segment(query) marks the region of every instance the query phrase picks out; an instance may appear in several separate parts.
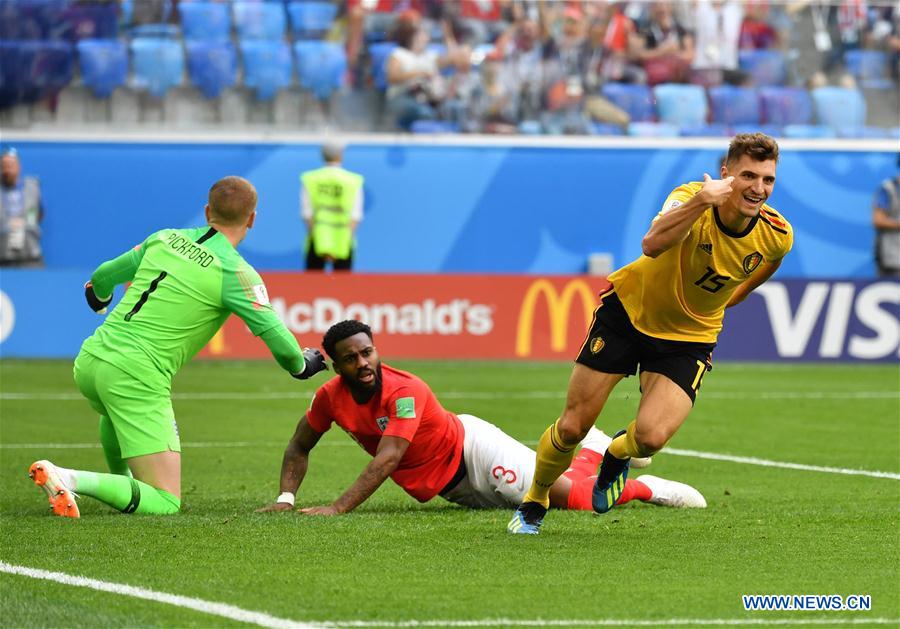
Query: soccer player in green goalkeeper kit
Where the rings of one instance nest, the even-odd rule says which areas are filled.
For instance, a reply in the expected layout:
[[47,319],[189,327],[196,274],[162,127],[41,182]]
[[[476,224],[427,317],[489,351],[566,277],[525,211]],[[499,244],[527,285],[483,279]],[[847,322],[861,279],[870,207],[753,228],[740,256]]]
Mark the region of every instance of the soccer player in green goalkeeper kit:
[[33,463],[28,474],[45,492],[56,516],[80,517],[76,496],[90,496],[125,513],[170,514],[178,512],[181,505],[181,448],[171,400],[171,381],[176,372],[210,340],[232,312],[238,315],[255,335],[264,341],[280,366],[296,378],[306,379],[327,367],[321,354],[315,349],[302,349],[271,308],[261,276],[235,250],[255,222],[257,194],[250,181],[232,175],[216,182],[210,190],[205,211],[208,226],[189,229],[165,229],[154,233],[135,248],[97,267],[85,287],[86,300],[94,311],[105,315],[116,285],[132,282],[121,301],[83,346],[74,364],[75,383],[100,417],[100,439],[111,474],[67,469],[44,460]]

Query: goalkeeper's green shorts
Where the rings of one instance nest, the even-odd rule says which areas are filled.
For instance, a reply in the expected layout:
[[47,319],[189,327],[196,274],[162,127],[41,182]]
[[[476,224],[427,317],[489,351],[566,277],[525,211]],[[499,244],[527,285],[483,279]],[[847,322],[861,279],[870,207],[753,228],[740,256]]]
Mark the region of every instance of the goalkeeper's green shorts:
[[129,458],[167,451],[181,452],[180,442],[169,390],[148,385],[117,367],[86,352],[80,352],[74,363],[74,375],[76,384],[96,412],[111,418],[120,447],[122,458]]

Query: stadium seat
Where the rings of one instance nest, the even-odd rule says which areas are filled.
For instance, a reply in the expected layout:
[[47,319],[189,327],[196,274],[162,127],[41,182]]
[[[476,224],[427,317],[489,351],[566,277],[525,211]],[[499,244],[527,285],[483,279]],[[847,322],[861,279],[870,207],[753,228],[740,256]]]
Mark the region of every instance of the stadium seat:
[[375,88],[381,91],[385,91],[388,87],[386,65],[388,59],[392,51],[398,45],[394,42],[381,42],[370,44],[368,48],[371,60],[373,83]]
[[90,88],[97,97],[104,98],[110,97],[115,89],[125,83],[128,70],[128,57],[125,44],[119,40],[101,40],[87,39],[80,41],[77,45],[80,69],[83,83]]
[[19,41],[6,41],[0,40],[0,108],[12,106],[21,100],[23,90],[22,71],[22,65],[20,61]]
[[705,91],[701,86],[668,83],[656,85],[652,89],[656,102],[660,122],[668,123],[676,126],[705,124],[707,118],[708,110],[707,99]]
[[811,90],[811,95],[815,108],[817,121],[821,125],[825,125],[835,128],[864,127],[866,118],[866,102],[861,92],[855,89],[827,86]]
[[803,139],[825,139],[836,138],[836,131],[830,127],[823,125],[786,125],[784,128],[784,137],[788,138]]
[[539,121],[535,120],[524,120],[519,123],[518,128],[519,133],[523,135],[534,136],[543,135],[543,127]]
[[448,134],[459,133],[459,126],[452,122],[436,120],[418,120],[413,122],[410,128],[411,133],[416,134]]
[[294,43],[298,77],[301,87],[311,91],[320,99],[327,99],[344,84],[344,78],[347,68],[347,60],[344,48],[340,43],[311,40],[305,40]]
[[21,64],[22,102],[34,102],[56,94],[72,81],[74,66],[74,48],[71,43],[60,41],[25,41],[19,43],[19,63]]
[[330,2],[293,1],[288,4],[287,8],[291,31],[296,38],[304,39],[311,38],[323,38],[331,28],[337,13],[337,6]]
[[809,92],[805,89],[801,88],[770,86],[759,89],[763,121],[770,124],[781,125],[795,124],[806,125],[811,123],[813,118],[813,105]]
[[226,87],[235,85],[237,72],[236,55],[234,47],[231,43],[189,41],[186,45],[188,69],[191,82],[208,98],[217,98]]
[[731,134],[754,133],[760,132],[773,137],[782,137],[784,133],[784,129],[781,125],[767,124],[737,124],[731,126],[730,129]]
[[629,125],[628,130],[628,135],[636,137],[678,137],[681,133],[678,125],[662,122],[637,122]]
[[590,124],[590,128],[593,135],[610,136],[620,136],[625,135],[625,131],[621,126],[608,123],[602,123],[594,122]]
[[180,30],[178,26],[172,24],[164,23],[152,24],[148,23],[139,25],[132,27],[130,33],[133,38],[150,38],[173,39],[180,37]]
[[852,50],[844,53],[844,63],[847,71],[856,78],[861,88],[868,89],[888,89],[894,86],[893,82],[887,78],[888,58],[886,52],[874,50]]
[[231,28],[231,18],[228,4],[208,2],[181,2],[179,6],[183,35],[186,40],[218,42],[225,42],[229,40]]
[[46,40],[63,38],[68,26],[62,22],[62,17],[67,5],[66,0],[3,0],[0,4],[0,38],[11,40]]
[[639,84],[607,83],[601,88],[603,96],[628,113],[632,122],[650,122],[655,120],[656,113],[652,94],[649,87]]
[[739,54],[739,68],[752,77],[754,85],[760,86],[782,85],[786,82],[787,71],[784,53],[776,50],[741,50]]
[[760,104],[758,91],[754,88],[738,87],[727,85],[723,85],[709,88],[708,93],[710,104],[712,122],[724,125],[745,124],[758,124],[761,120]]
[[143,37],[133,39],[130,45],[132,56],[132,66],[134,73],[134,84],[136,88],[146,90],[155,97],[162,98],[170,88],[181,84],[184,70],[184,53],[180,42],[168,39]]
[[256,39],[279,40],[284,37],[286,22],[284,6],[281,2],[264,2],[238,1],[233,3],[234,21],[239,39]]
[[289,86],[292,79],[292,63],[290,47],[283,41],[245,40],[240,43],[243,60],[244,74],[244,86],[255,89],[257,98],[264,101],[272,100],[279,91]]
[[679,130],[679,135],[683,137],[725,137],[731,135],[731,130],[729,126],[721,123],[710,123],[712,124],[688,125],[682,126]]
[[871,126],[864,126],[862,127],[840,127],[835,130],[839,138],[858,139],[892,139],[891,130],[887,128]]

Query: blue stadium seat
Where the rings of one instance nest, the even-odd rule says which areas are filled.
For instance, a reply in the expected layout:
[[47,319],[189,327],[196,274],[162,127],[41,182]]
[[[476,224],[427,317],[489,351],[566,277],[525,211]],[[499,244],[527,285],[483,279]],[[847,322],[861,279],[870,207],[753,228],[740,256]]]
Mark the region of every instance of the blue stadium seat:
[[190,41],[186,43],[188,69],[191,82],[208,98],[217,98],[225,88],[233,86],[236,82],[237,66],[235,49],[231,42],[210,42]]
[[133,39],[130,45],[135,87],[146,90],[155,97],[162,98],[170,88],[181,84],[184,70],[184,54],[181,43],[175,40],[158,38],[141,37]]
[[828,126],[822,125],[801,125],[786,125],[784,128],[784,137],[788,138],[805,139],[826,139],[835,138],[836,134],[835,130]]
[[744,50],[739,52],[739,68],[746,72],[752,77],[754,85],[761,86],[782,85],[786,82],[787,70],[784,53],[776,50]]
[[732,135],[731,129],[728,125],[720,123],[710,123],[712,124],[688,125],[682,126],[679,130],[679,135],[683,137],[724,137]]
[[620,136],[625,135],[625,131],[621,126],[608,123],[602,123],[594,122],[590,124],[590,128],[593,135],[610,136]]
[[323,38],[331,28],[337,13],[337,6],[330,2],[295,1],[288,3],[287,8],[291,29],[295,37],[302,39],[313,38]]
[[233,3],[234,15],[234,20],[239,39],[259,39],[278,40],[284,38],[286,22],[284,5],[280,2],[262,2],[238,1]]
[[181,2],[179,6],[183,35],[186,40],[199,40],[217,42],[224,42],[229,40],[231,28],[231,16],[228,4],[208,2]]
[[392,51],[398,45],[394,42],[380,42],[371,44],[368,46],[372,67],[372,74],[374,87],[380,91],[384,91],[388,88],[386,65],[388,59]]
[[866,102],[861,92],[857,90],[839,87],[828,86],[813,89],[811,93],[815,108],[818,124],[830,126],[835,129],[839,128],[860,127],[865,126],[866,112]]
[[761,120],[760,104],[758,91],[754,88],[738,87],[727,85],[710,87],[708,93],[711,109],[711,118],[713,123],[719,123],[724,125],[745,124],[758,124]]
[[74,68],[74,48],[71,43],[60,41],[33,41],[18,41],[18,62],[20,66],[17,79],[20,83],[20,101],[28,103],[37,101],[54,95],[71,82]]
[[768,123],[778,125],[798,124],[803,125],[811,123],[813,118],[813,103],[808,91],[802,88],[770,86],[759,89],[763,119]]
[[292,78],[292,62],[290,48],[286,43],[281,41],[251,40],[243,40],[240,44],[243,59],[244,75],[244,85],[256,90],[257,99],[266,101],[271,99],[280,91],[290,85]]
[[652,89],[657,105],[657,109],[660,122],[669,123],[678,126],[703,124],[707,121],[708,107],[705,90],[700,86],[668,83],[656,85]]
[[0,5],[0,38],[12,40],[44,40],[65,38],[65,34],[69,26],[63,22],[62,17],[67,5],[66,0],[1,0]]
[[539,121],[535,120],[524,120],[519,123],[518,128],[519,133],[523,135],[534,136],[543,135],[543,127]]
[[856,139],[892,139],[891,129],[880,127],[864,126],[862,127],[849,127],[836,129],[837,136],[841,138]]
[[411,124],[410,130],[412,134],[448,134],[459,133],[460,130],[458,125],[452,122],[436,120],[417,120]]
[[645,85],[637,85],[621,83],[606,83],[602,88],[602,95],[629,114],[632,122],[650,122],[656,119],[656,112],[650,88]]
[[320,99],[327,99],[344,84],[344,78],[347,68],[347,60],[345,50],[340,43],[311,40],[295,41],[294,48],[296,59],[298,77],[301,87],[311,91]]
[[20,60],[20,42],[0,40],[0,107],[8,107],[20,102],[24,88],[22,77],[22,64]]
[[856,78],[860,87],[868,89],[887,89],[893,87],[893,82],[887,78],[888,58],[885,52],[874,50],[852,50],[844,53],[844,63],[847,71]]
[[784,129],[781,125],[767,124],[737,124],[730,127],[731,134],[753,133],[760,132],[773,137],[782,137],[784,133]]
[[681,133],[678,125],[662,122],[637,122],[629,124],[628,131],[628,135],[638,137],[678,137]]
[[132,37],[137,38],[153,38],[174,39],[180,37],[180,31],[178,26],[166,23],[160,23],[154,24],[148,23],[132,27],[130,32]]
[[88,39],[80,41],[77,45],[81,74],[83,83],[92,89],[95,95],[102,98],[108,98],[116,88],[124,84],[128,70],[128,57],[125,43],[119,40],[101,40]]

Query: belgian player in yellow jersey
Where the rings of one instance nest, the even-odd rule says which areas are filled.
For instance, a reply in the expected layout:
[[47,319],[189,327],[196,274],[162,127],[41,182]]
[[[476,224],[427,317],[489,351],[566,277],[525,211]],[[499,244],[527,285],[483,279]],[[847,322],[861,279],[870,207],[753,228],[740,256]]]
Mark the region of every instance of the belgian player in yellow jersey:
[[564,412],[543,434],[538,444],[533,482],[506,529],[513,534],[537,534],[547,511],[550,487],[569,466],[576,447],[594,424],[613,388],[624,378],[638,371],[642,393],[636,417],[608,446],[592,494],[593,509],[601,514],[612,509],[622,492],[632,457],[649,457],[663,448],[688,416],[705,372],[711,368],[711,354],[722,326],[725,309],[741,302],[757,287],[770,278],[793,245],[792,226],[766,203],[775,184],[779,145],[762,133],[736,135],[732,140],[718,180],[704,174],[704,181],[683,184],[670,193],[642,241],[643,256],[609,275],[611,286],[600,295],[601,301],[571,374]]

